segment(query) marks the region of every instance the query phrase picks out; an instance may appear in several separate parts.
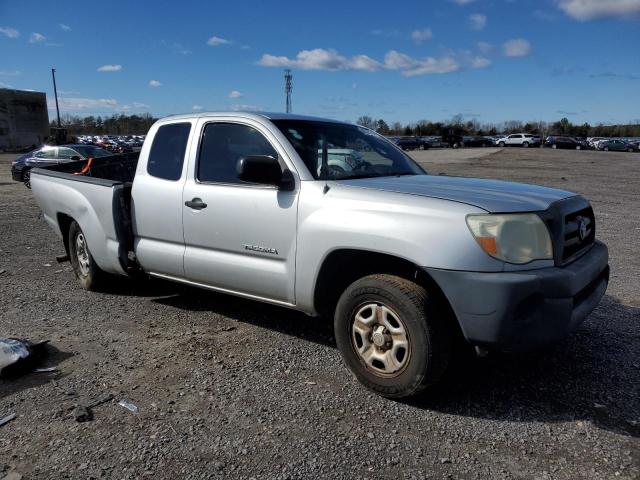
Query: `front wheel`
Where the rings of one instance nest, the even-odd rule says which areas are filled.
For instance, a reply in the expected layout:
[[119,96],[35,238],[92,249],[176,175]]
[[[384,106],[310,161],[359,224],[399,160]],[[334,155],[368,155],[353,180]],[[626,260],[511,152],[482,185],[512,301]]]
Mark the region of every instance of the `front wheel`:
[[24,184],[27,188],[31,189],[30,178],[30,169],[25,169],[25,170],[22,175],[22,180]]
[[522,146],[525,148],[528,148],[529,147],[529,143],[527,142],[523,142]]
[[556,144],[552,144],[552,149],[557,149],[557,145]]
[[505,147],[505,142],[500,141],[498,145],[500,146],[498,147]]
[[76,277],[84,290],[95,291],[105,280],[107,274],[98,267],[92,256],[84,233],[77,222],[73,221],[70,226],[68,236],[69,253],[70,261]]
[[451,338],[444,315],[424,288],[404,278],[385,274],[377,274],[364,277],[351,284],[340,297],[335,314],[334,322],[336,342],[346,365],[363,385],[380,395],[391,398],[401,398],[416,395],[437,382],[445,371],[451,355]]
[[579,145],[577,145],[576,148],[576,150],[581,150],[582,147]]
[[604,147],[603,150],[608,152],[609,151],[609,147]]

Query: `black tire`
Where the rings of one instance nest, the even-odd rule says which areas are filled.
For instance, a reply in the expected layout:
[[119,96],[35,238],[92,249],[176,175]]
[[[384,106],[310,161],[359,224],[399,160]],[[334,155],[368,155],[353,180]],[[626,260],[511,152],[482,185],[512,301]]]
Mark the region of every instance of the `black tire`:
[[529,143],[525,141],[526,142],[523,142],[522,146],[523,148],[527,148],[529,147]]
[[[74,273],[80,284],[85,290],[92,291],[96,291],[103,285],[106,280],[107,274],[98,267],[91,254],[85,239],[84,234],[76,221],[73,221],[70,226],[68,234],[69,256]],[[87,258],[82,266],[80,258],[84,255],[79,251],[78,237],[82,236],[86,251]]]
[[500,141],[498,145],[500,146],[498,147],[505,147],[505,142]]
[[609,147],[604,147],[603,150],[605,151],[609,151]]
[[30,178],[30,169],[25,169],[22,174],[22,180],[25,186],[26,187],[30,189],[31,189]]
[[556,144],[552,144],[552,149],[557,149],[557,145]]
[[[438,301],[430,298],[426,289],[410,281],[396,276],[384,274],[376,274],[364,277],[351,284],[342,294],[337,305],[334,321],[336,343],[346,365],[362,384],[376,393],[389,398],[403,398],[416,395],[438,382],[448,366],[452,348],[452,336],[448,327],[445,310],[438,307]],[[407,347],[404,353],[407,357],[402,368],[387,375],[375,370],[375,366],[369,366],[358,352],[358,330],[353,328],[357,314],[373,304],[393,314],[391,318],[397,317],[396,323],[400,325],[406,333],[406,341]],[[372,337],[367,340],[370,349],[380,352]],[[392,353],[394,348],[384,343]],[[376,315],[374,323],[379,321]],[[377,315],[377,311],[370,314]]]
[[627,151],[631,153],[632,151],[633,153],[633,149],[632,148],[628,148]]

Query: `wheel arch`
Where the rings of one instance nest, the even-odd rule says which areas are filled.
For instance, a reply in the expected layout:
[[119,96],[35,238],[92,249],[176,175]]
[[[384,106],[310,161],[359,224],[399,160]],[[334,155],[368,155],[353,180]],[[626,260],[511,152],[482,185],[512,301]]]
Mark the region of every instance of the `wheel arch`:
[[57,221],[58,225],[62,238],[65,249],[66,254],[68,255],[70,254],[69,247],[69,241],[68,237],[69,231],[71,225],[75,220],[70,216],[64,213],[58,212],[56,216]]
[[444,293],[440,287],[427,271],[409,260],[394,255],[366,250],[344,248],[331,251],[324,259],[318,273],[314,286],[313,300],[315,312],[332,319],[339,297],[349,285],[358,279],[371,274],[392,274],[416,283],[424,288],[451,314],[451,318],[455,318],[455,327],[459,330],[459,324],[452,308]]

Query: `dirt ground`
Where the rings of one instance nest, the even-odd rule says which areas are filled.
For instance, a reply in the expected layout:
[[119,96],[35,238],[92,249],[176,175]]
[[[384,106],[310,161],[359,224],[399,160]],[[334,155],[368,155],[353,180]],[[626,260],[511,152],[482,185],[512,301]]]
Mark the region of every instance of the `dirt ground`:
[[[415,152],[414,157],[433,174],[477,176],[535,183],[577,191],[592,200],[597,219],[597,236],[610,246],[611,282],[605,299],[579,330],[564,343],[542,353],[523,355],[494,355],[469,362],[437,391],[420,400],[404,403],[379,398],[362,388],[343,366],[327,322],[282,309],[219,294],[156,281],[136,285],[124,279],[105,294],[80,290],[68,263],[56,264],[55,256],[64,252],[62,244],[41,218],[30,191],[10,179],[9,167],[12,156],[0,155],[0,335],[51,341],[51,355],[45,364],[59,367],[55,373],[34,373],[15,380],[0,381],[0,417],[16,412],[16,419],[0,427],[0,478],[9,473],[26,478],[344,478],[639,479],[640,471],[640,154],[528,149],[471,149]],[[115,398],[93,408],[93,420],[81,423],[74,421],[73,408],[109,394]],[[135,414],[117,404],[124,399],[138,406]]]

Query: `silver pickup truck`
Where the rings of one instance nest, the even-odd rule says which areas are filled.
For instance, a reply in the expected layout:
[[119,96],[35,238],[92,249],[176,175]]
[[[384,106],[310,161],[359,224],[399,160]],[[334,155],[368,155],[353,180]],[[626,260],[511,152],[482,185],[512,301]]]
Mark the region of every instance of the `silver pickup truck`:
[[585,198],[566,191],[509,182],[429,175],[399,148],[369,129],[330,120],[281,114],[205,113],[166,117],[152,126],[139,155],[112,157],[32,170],[32,190],[48,224],[61,236],[78,280],[85,289],[103,288],[110,274],[152,276],[292,308],[306,313],[333,318],[337,345],[348,367],[362,383],[379,394],[395,398],[413,395],[436,383],[446,370],[461,339],[478,349],[511,351],[530,349],[558,342],[574,330],[596,306],[607,288],[609,272],[607,247],[595,239],[596,226],[593,210]]

